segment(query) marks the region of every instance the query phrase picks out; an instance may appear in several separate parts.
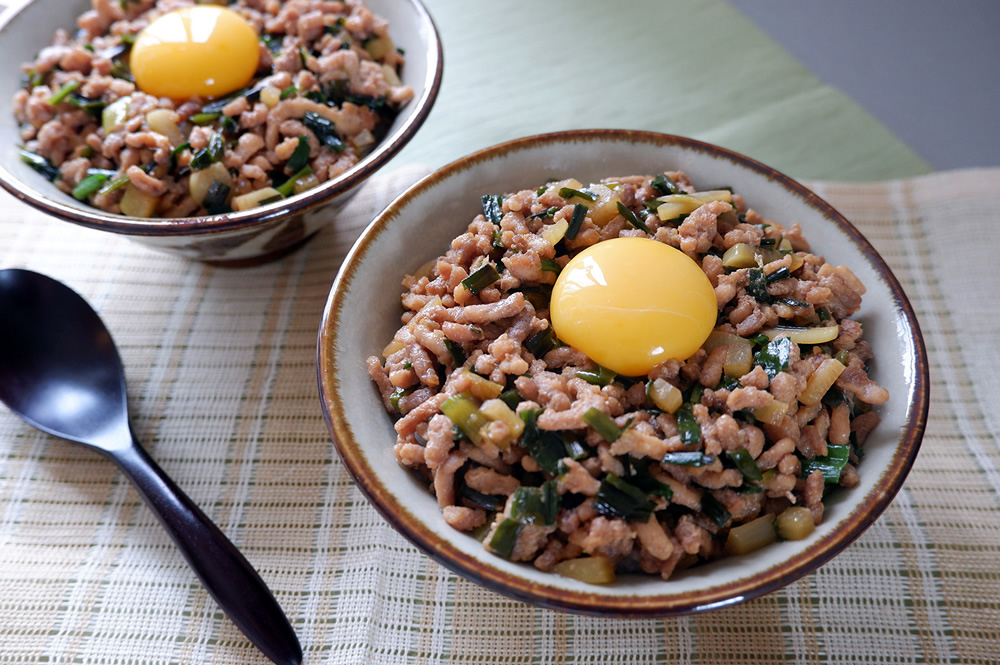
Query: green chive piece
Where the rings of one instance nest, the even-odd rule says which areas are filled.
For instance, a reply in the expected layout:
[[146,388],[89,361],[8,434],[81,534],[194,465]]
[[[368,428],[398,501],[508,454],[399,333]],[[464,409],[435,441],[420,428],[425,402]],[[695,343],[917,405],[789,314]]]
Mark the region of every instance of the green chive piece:
[[747,480],[756,481],[762,480],[762,474],[756,462],[745,448],[741,448],[736,450],[727,451],[726,456],[735,466]]
[[617,374],[613,371],[603,366],[598,366],[597,370],[579,370],[575,372],[575,376],[593,385],[605,386],[612,382],[616,378]]
[[715,462],[716,457],[705,454],[699,451],[680,451],[678,452],[669,452],[665,454],[661,461],[663,464],[673,464],[681,466],[698,467],[707,466]]
[[50,181],[54,181],[60,177],[60,170],[45,158],[37,154],[24,149],[19,149],[19,154],[22,161]]
[[818,469],[822,472],[826,484],[838,484],[842,472],[849,460],[850,445],[837,445],[831,444],[827,446],[828,454],[824,456],[803,460],[801,464],[803,477],[807,477],[814,471]]
[[576,197],[592,202],[596,201],[597,195],[586,189],[576,189],[568,187],[562,187],[559,191],[559,196],[565,199]]
[[85,200],[92,194],[99,190],[109,179],[108,175],[101,173],[95,173],[85,177],[76,185],[72,191],[72,196],[78,200]]
[[541,358],[551,350],[561,345],[555,335],[551,326],[536,333],[527,339],[524,344],[528,351],[537,358]]
[[640,220],[636,214],[619,201],[617,204],[617,208],[619,212],[625,219],[628,224],[634,228],[641,230],[651,235],[654,234],[645,223]]
[[569,225],[564,235],[564,237],[571,240],[576,238],[582,225],[588,210],[588,209],[585,205],[577,203],[575,204]]
[[326,118],[312,111],[307,111],[303,118],[303,122],[309,129],[313,131],[319,141],[326,146],[335,152],[340,152],[345,149],[345,145],[337,135],[334,123]]
[[705,492],[702,497],[701,504],[701,510],[704,514],[715,522],[720,528],[725,526],[731,519],[731,514],[711,493]]
[[557,274],[561,271],[561,267],[557,261],[550,259],[545,259],[541,261],[541,270],[547,272],[552,272]]
[[103,195],[114,191],[127,184],[130,180],[127,174],[121,174],[111,179],[102,187],[97,191],[98,195]]
[[484,215],[487,220],[496,225],[500,225],[503,216],[502,207],[502,196],[495,194],[486,194],[481,197],[481,202]]
[[612,443],[622,435],[623,431],[608,415],[602,412],[595,407],[591,407],[583,416],[585,423],[593,429],[608,442]]
[[767,284],[770,284],[776,281],[790,277],[791,273],[788,267],[783,266],[766,277]]
[[633,521],[644,522],[648,520],[655,505],[645,492],[614,474],[609,473],[602,481],[594,501],[594,508],[598,513],[610,517],[616,517]]
[[676,413],[677,426],[681,441],[685,445],[698,444],[701,440],[701,433],[700,426],[693,414],[691,406],[687,404],[680,407]]
[[64,85],[55,93],[48,98],[47,103],[53,106],[57,105],[61,102],[71,93],[81,86],[81,82],[73,80]]
[[508,517],[503,520],[497,527],[488,545],[489,549],[501,557],[508,559],[511,557],[519,533],[523,527],[523,523],[516,519]]
[[678,185],[670,178],[664,174],[659,174],[651,181],[650,185],[655,191],[661,195],[669,195],[682,193],[682,191]]
[[207,113],[201,113],[195,114],[190,117],[191,122],[197,125],[205,125],[210,124],[221,117],[221,112],[211,112]]
[[282,196],[287,197],[291,196],[294,191],[295,182],[298,180],[306,177],[313,173],[311,167],[307,165],[288,179],[288,180],[276,189]]
[[306,136],[298,136],[298,144],[292,155],[286,163],[286,167],[290,173],[294,173],[302,169],[307,164],[310,151],[310,147]]
[[284,100],[292,96],[298,92],[298,88],[294,85],[290,85],[284,89],[279,96],[279,100]]
[[451,357],[455,367],[458,368],[464,366],[467,358],[460,345],[449,339],[445,338],[444,343]]
[[494,265],[490,263],[487,263],[466,278],[461,281],[462,285],[473,294],[477,295],[485,288],[499,280],[501,276]]

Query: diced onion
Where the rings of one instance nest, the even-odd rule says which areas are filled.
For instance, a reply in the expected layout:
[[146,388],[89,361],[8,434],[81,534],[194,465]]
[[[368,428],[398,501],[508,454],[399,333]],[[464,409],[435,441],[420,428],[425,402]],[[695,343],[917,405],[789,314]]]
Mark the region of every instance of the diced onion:
[[614,564],[607,557],[596,555],[594,556],[565,560],[555,565],[553,569],[559,575],[575,579],[591,584],[612,584],[615,580]]
[[781,335],[787,336],[792,341],[798,344],[821,344],[831,342],[839,336],[839,325],[833,325],[831,326],[802,328],[800,327],[783,327],[781,326],[761,331],[763,334],[772,340]]
[[121,213],[128,216],[147,218],[153,216],[158,202],[158,197],[147,195],[130,183],[127,184],[122,198],[120,202]]
[[564,237],[570,223],[565,219],[561,219],[551,224],[547,225],[541,230],[540,235],[542,238],[554,246]]
[[238,211],[248,210],[260,206],[261,202],[274,197],[281,197],[276,189],[270,187],[266,187],[232,198],[232,204],[233,208]]
[[773,524],[775,518],[774,514],[768,513],[749,522],[730,529],[724,549],[730,554],[738,555],[752,552],[776,541],[777,537]]
[[807,406],[815,405],[819,402],[841,374],[846,368],[842,363],[834,358],[828,358],[810,375],[805,389],[799,396],[798,401]]
[[778,515],[775,524],[778,535],[785,540],[801,540],[809,536],[815,529],[812,513],[806,506],[791,506]]

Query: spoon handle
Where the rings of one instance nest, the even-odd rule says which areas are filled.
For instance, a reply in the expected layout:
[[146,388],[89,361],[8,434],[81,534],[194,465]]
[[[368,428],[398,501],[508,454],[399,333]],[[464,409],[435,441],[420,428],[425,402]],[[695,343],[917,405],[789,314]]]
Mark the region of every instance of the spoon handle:
[[297,665],[303,660],[300,644],[285,614],[258,573],[223,533],[167,475],[146,452],[133,435],[133,445],[108,452],[136,487],[211,595],[242,632],[269,658],[280,665]]

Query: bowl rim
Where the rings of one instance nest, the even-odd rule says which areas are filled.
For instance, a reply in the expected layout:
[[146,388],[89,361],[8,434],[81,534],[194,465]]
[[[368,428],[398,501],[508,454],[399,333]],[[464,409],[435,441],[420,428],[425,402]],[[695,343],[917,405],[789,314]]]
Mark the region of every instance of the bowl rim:
[[[363,494],[393,527],[434,560],[458,574],[497,593],[547,608],[587,615],[628,618],[656,618],[697,613],[750,600],[785,586],[820,567],[862,534],[888,506],[901,487],[916,458],[926,426],[929,403],[929,372],[925,345],[914,310],[891,269],[864,236],[846,218],[808,188],[780,172],[734,151],[690,138],[640,130],[606,129],[579,129],[528,136],[491,146],[449,163],[408,188],[387,206],[362,233],[344,260],[329,293],[317,339],[317,377],[321,406],[335,448]],[[669,582],[664,582],[664,593],[643,596],[603,594],[597,586],[593,592],[582,592],[538,584],[470,557],[432,530],[418,528],[420,521],[388,492],[355,440],[339,398],[335,370],[326,371],[333,361],[336,330],[344,318],[340,311],[358,262],[362,260],[375,239],[390,226],[402,208],[441,181],[485,161],[519,150],[591,140],[678,146],[723,158],[756,172],[782,186],[841,229],[870,262],[891,291],[899,320],[905,323],[913,343],[912,396],[905,425],[888,466],[872,489],[834,530],[790,558],[770,565],[760,574],[688,592],[669,593]]]
[[[401,0],[412,7],[431,41],[424,55],[427,65],[423,93],[399,111],[407,116],[402,125],[382,140],[374,150],[345,172],[306,192],[288,199],[245,211],[192,217],[168,218],[142,218],[104,212],[96,208],[78,208],[47,196],[19,178],[0,162],[0,186],[17,199],[41,211],[63,220],[86,227],[135,236],[193,236],[265,227],[284,218],[309,211],[354,188],[383,166],[411,140],[427,118],[439,94],[443,72],[443,49],[439,31],[422,0]],[[0,35],[31,5],[33,0],[11,11],[0,12]]]

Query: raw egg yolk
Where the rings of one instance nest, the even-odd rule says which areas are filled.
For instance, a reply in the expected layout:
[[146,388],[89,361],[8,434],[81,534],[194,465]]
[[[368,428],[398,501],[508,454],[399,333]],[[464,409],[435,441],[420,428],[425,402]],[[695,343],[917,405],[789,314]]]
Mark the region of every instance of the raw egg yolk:
[[242,88],[249,83],[257,69],[259,58],[258,36],[248,22],[236,12],[220,6],[200,5],[168,12],[150,23],[138,36],[131,51],[130,66],[138,88],[147,94],[179,100],[194,97],[218,97]]
[[555,334],[559,339],[583,352],[595,362],[624,376],[644,376],[655,366],[668,359],[686,360],[700,348],[716,325],[717,301],[710,281],[697,263],[680,251],[660,242],[644,238],[616,238],[597,243],[572,258],[561,272],[553,288],[550,305],[550,315]]

